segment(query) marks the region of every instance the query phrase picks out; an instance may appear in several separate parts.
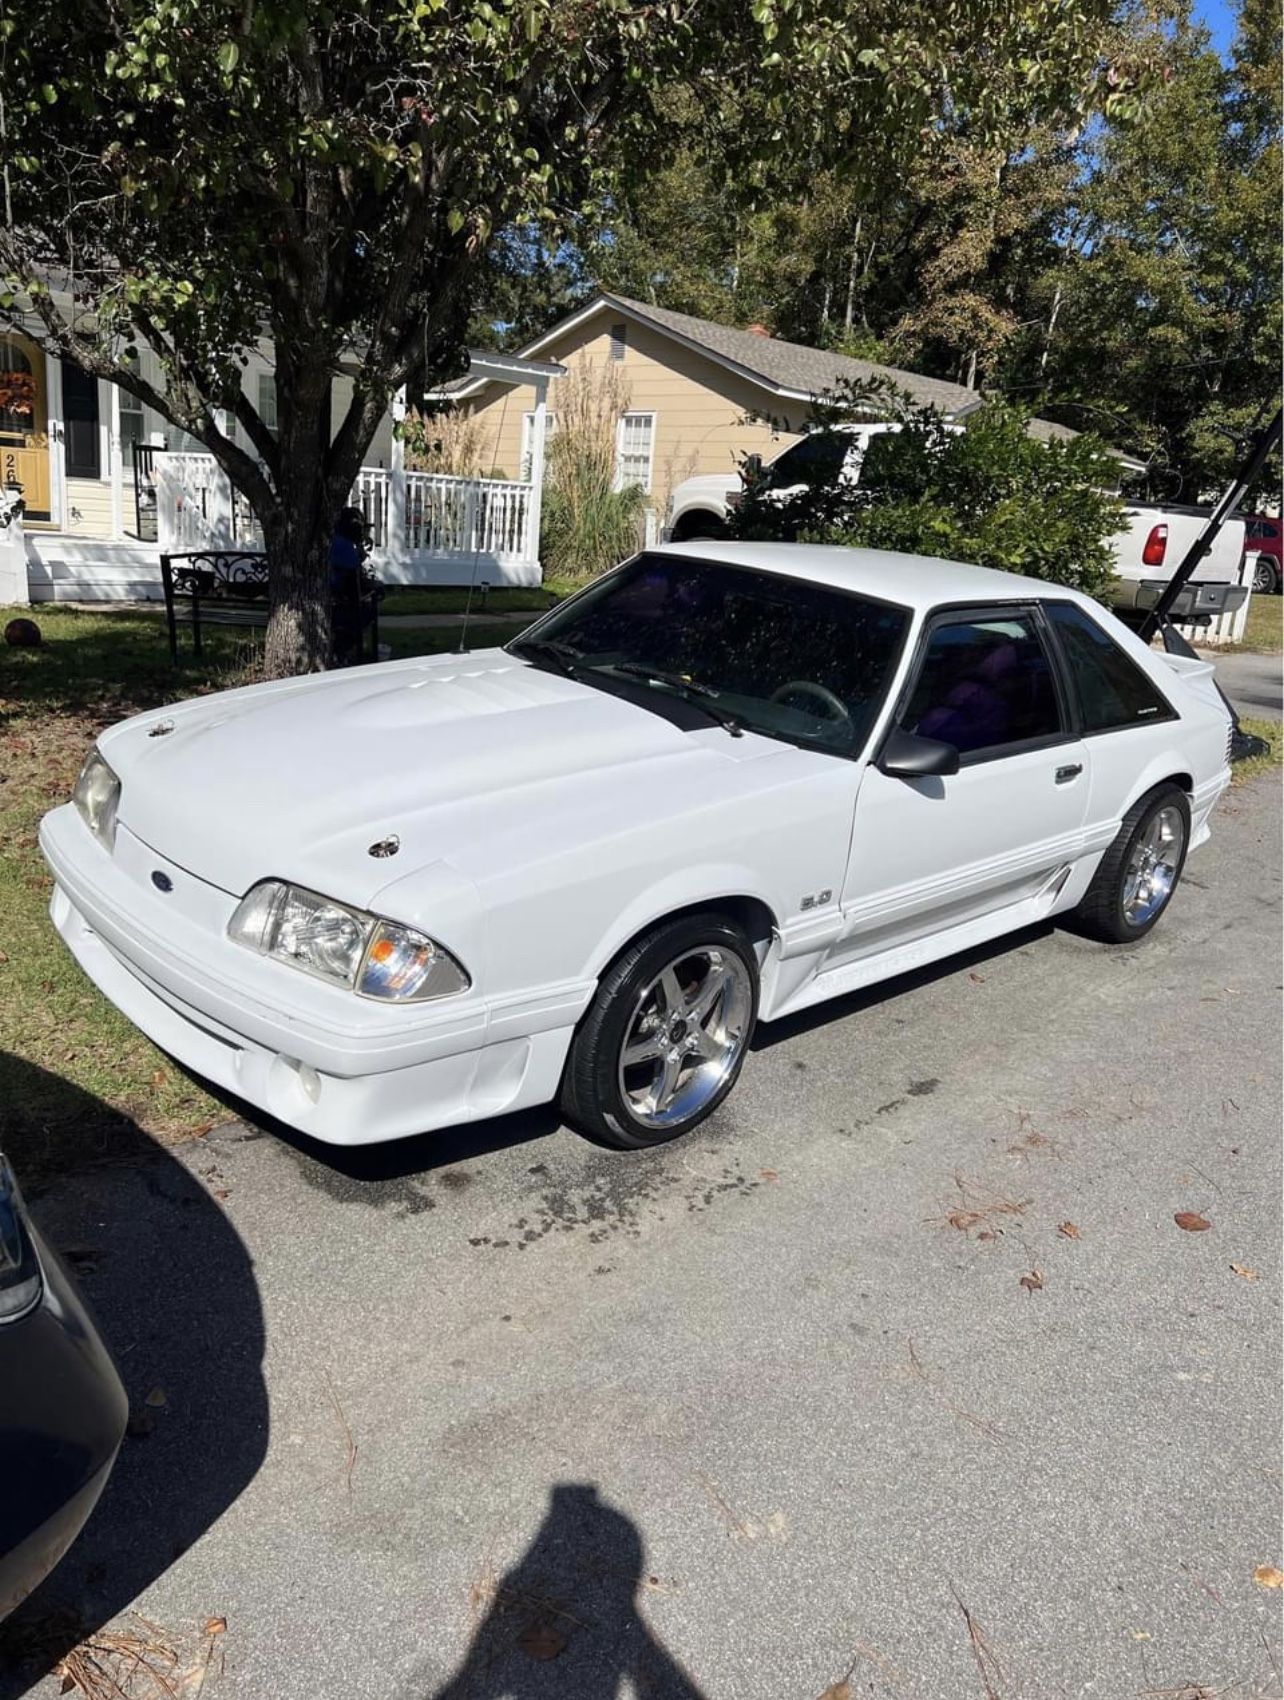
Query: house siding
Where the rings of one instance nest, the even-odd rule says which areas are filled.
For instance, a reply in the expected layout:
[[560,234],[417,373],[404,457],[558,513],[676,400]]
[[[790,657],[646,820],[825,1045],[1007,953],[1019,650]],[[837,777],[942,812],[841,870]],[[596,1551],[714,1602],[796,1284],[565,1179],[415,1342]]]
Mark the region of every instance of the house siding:
[[110,483],[102,480],[68,477],[64,487],[64,515],[59,530],[71,536],[107,539],[112,536],[112,496]]
[[[761,387],[655,331],[630,320],[622,360],[611,360],[610,313],[603,311],[540,350],[540,358],[576,367],[611,368],[622,375],[628,390],[628,411],[655,413],[655,431],[651,506],[662,521],[673,487],[691,476],[734,472],[745,453],[773,455],[798,438],[809,409],[806,403],[782,403]],[[466,406],[483,428],[481,460],[512,478],[520,474],[523,416],[534,408],[534,390],[529,385],[506,389],[492,383]],[[548,410],[556,415],[559,379],[550,381]],[[779,420],[779,431],[761,418],[751,418],[757,412]]]

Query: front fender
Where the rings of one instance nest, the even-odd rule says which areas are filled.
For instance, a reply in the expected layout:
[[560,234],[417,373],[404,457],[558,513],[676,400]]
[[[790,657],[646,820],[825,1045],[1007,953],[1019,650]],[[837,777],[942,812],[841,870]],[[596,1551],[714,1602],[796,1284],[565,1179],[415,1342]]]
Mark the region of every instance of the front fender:
[[597,980],[623,949],[643,931],[679,911],[697,907],[715,909],[729,901],[749,899],[762,905],[770,917],[773,931],[778,929],[780,908],[771,894],[765,891],[751,870],[735,863],[708,864],[676,871],[636,894],[603,936],[584,969],[585,978]]

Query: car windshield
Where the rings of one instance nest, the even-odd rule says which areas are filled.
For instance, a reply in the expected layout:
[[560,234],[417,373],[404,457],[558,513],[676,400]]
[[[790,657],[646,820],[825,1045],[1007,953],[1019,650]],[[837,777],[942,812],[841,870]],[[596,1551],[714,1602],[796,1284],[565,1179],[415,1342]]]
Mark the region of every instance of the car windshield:
[[888,685],[910,617],[905,609],[816,584],[728,564],[692,561],[669,555],[643,554],[540,622],[533,632],[509,645],[512,652],[592,683],[621,682],[685,698],[715,719],[781,739],[850,756],[860,752]]

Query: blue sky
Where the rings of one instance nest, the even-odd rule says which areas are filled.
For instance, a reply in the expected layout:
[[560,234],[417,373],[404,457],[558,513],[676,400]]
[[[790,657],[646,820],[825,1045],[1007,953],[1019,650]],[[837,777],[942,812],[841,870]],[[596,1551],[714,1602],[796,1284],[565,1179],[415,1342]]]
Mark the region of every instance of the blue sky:
[[1235,20],[1233,7],[1229,0],[1195,0],[1192,9],[1194,17],[1209,29],[1214,46],[1223,58],[1227,57],[1233,37]]

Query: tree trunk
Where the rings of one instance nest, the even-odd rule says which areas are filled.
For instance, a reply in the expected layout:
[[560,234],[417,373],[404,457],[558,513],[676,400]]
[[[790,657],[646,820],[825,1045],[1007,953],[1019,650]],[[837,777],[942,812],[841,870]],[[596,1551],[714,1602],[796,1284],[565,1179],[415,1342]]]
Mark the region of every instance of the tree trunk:
[[331,613],[328,578],[330,545],[335,517],[318,504],[302,511],[283,510],[263,529],[269,558],[270,611],[265,640],[264,669],[268,679],[324,670],[331,660]]
[[338,510],[347,498],[348,480],[337,497],[331,457],[331,379],[327,368],[315,357],[295,363],[278,355],[278,403],[280,466],[276,506],[270,514],[260,515],[269,562],[270,612],[265,644],[265,672],[271,678],[324,670],[331,662],[331,611],[329,589],[329,553]]
[[859,248],[862,231],[863,218],[858,216],[856,222],[850,249],[844,319],[844,332],[846,337],[851,338],[854,326],[856,285],[859,267]]

